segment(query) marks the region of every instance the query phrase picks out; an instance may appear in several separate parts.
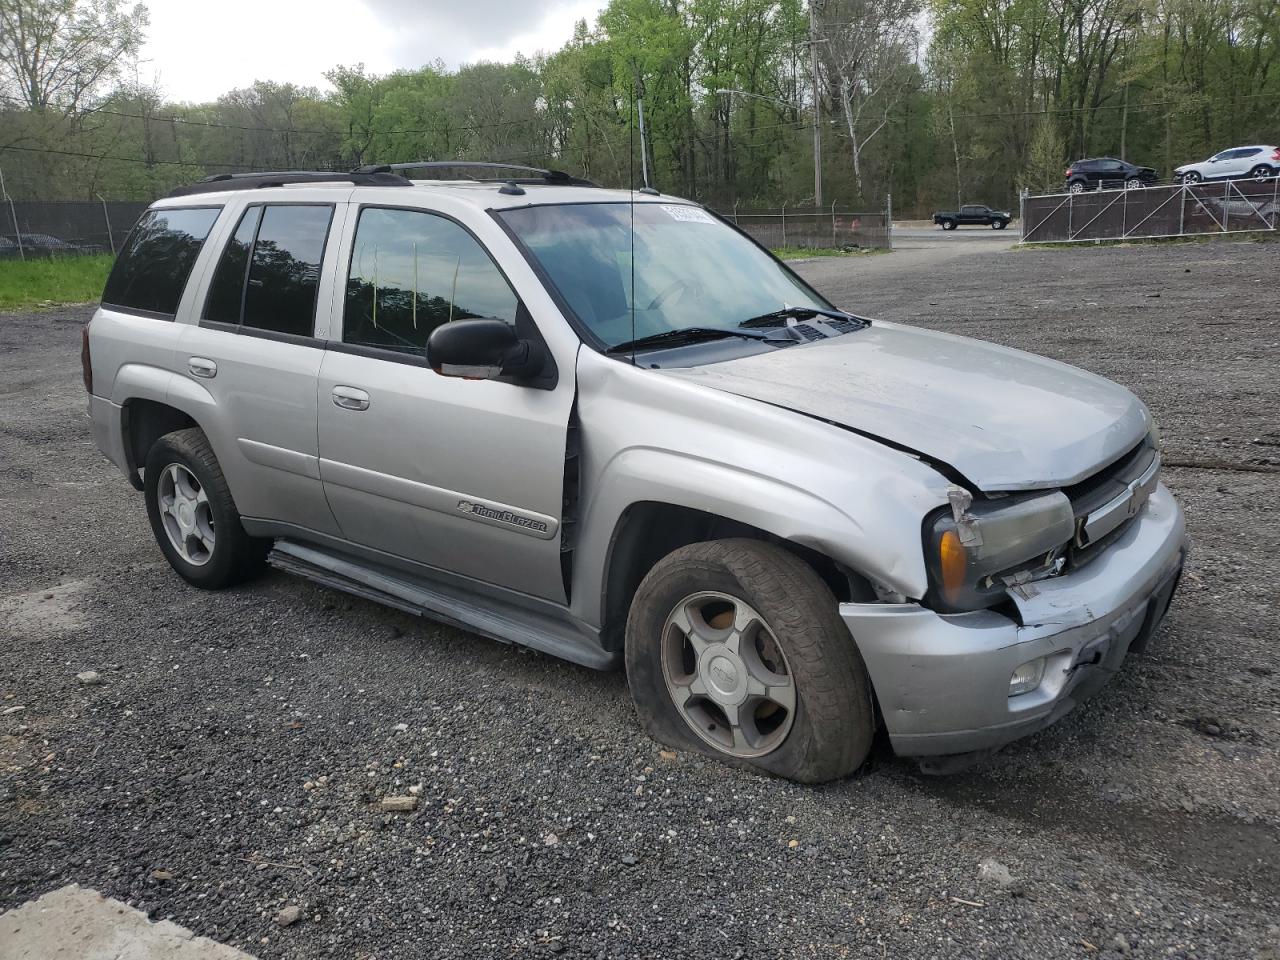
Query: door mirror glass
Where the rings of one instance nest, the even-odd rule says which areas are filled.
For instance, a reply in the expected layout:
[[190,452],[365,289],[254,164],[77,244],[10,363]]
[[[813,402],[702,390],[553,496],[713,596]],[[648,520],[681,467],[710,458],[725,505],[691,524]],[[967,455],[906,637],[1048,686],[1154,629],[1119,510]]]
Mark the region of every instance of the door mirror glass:
[[528,340],[519,339],[512,325],[500,319],[472,319],[456,321],[439,326],[429,336],[426,347],[427,360],[432,369],[440,375],[470,379],[493,379],[505,376],[526,376],[538,373],[542,367],[541,347]]

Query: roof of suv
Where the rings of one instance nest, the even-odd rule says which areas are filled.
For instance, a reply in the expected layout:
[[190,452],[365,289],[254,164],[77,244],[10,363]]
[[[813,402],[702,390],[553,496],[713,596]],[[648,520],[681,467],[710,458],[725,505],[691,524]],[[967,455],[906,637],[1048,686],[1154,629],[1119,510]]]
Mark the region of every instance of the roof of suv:
[[365,185],[345,179],[310,180],[251,188],[229,185],[227,190],[210,190],[169,196],[157,202],[156,207],[181,207],[204,202],[221,203],[246,193],[261,199],[278,198],[300,190],[331,189],[338,191],[353,191],[353,199],[391,203],[406,194],[414,200],[422,200],[434,196],[447,197],[469,203],[481,209],[504,209],[534,205],[572,203],[633,202],[690,203],[683,198],[590,186],[521,182],[519,193],[502,191],[508,184],[502,181],[444,180],[408,180],[398,184]]

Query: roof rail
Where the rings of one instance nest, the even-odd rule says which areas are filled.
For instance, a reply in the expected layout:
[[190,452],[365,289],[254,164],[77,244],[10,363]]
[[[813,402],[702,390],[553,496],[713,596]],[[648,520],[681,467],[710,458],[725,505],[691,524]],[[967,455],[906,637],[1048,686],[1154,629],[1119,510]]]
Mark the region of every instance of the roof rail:
[[241,173],[212,175],[189,185],[177,187],[169,193],[168,197],[179,197],[216,192],[248,190],[292,184],[348,182],[358,186],[413,186],[410,180],[389,171],[363,169],[351,172],[301,171]]
[[453,169],[476,168],[484,170],[505,170],[536,174],[534,178],[515,178],[500,176],[467,178],[481,182],[541,183],[595,187],[600,185],[588,179],[575,177],[562,171],[502,162],[452,160],[448,161],[415,161],[376,165],[367,165],[356,168],[354,174],[389,174],[395,171],[418,169]]

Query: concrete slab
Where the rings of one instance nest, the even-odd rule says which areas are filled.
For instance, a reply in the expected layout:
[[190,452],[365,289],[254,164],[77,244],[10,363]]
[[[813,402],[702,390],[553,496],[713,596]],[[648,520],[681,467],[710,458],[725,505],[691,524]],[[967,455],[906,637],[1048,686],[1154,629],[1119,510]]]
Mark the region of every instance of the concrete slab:
[[144,914],[117,900],[105,897],[95,891],[70,884],[0,915],[0,960],[254,960],[248,954],[206,938],[196,936],[189,930],[167,920],[152,924]]

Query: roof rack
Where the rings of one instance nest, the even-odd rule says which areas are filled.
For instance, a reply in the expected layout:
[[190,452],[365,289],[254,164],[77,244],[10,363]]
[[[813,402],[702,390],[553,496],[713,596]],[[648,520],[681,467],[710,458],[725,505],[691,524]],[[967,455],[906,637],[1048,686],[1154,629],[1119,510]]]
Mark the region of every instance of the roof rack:
[[169,198],[216,192],[246,190],[280,186],[289,184],[348,182],[358,186],[381,186],[396,187],[413,186],[410,180],[381,168],[375,169],[363,169],[351,172],[304,171],[266,172],[212,175],[189,185],[177,187],[169,193]]
[[395,171],[418,169],[456,169],[475,168],[483,170],[507,170],[535,174],[535,177],[514,178],[507,176],[479,177],[467,177],[476,182],[501,182],[531,184],[545,183],[551,184],[598,187],[597,183],[588,179],[575,177],[562,171],[501,162],[453,160],[449,161],[415,161],[357,167],[353,174],[391,174]]

